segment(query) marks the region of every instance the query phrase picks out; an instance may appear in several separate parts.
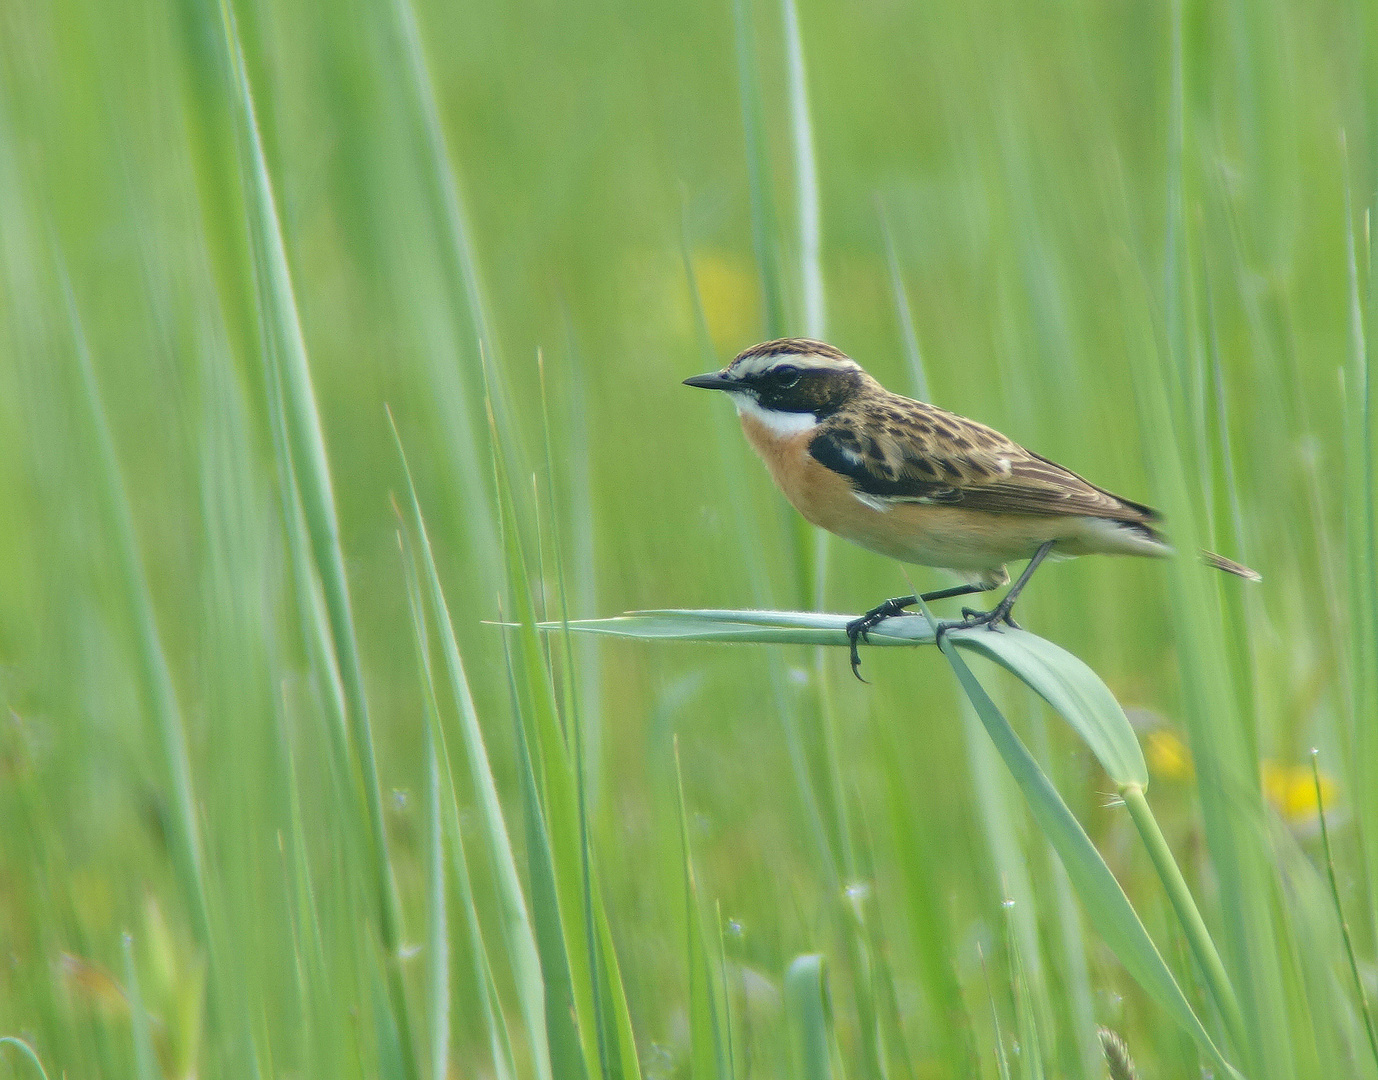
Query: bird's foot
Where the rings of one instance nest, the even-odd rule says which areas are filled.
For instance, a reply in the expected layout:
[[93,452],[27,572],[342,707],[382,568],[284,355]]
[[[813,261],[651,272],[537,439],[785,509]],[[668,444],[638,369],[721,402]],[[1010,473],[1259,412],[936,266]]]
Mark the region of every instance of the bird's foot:
[[1008,604],[1003,601],[988,611],[981,611],[968,608],[962,608],[963,624],[969,627],[984,625],[987,629],[999,632],[1003,629],[1002,624],[1015,629],[1022,629],[1013,619],[1011,613],[1013,604]]
[[858,642],[868,642],[868,631],[887,619],[900,614],[904,614],[907,607],[917,602],[917,596],[908,596],[889,599],[858,618],[849,622],[845,628],[850,646],[850,660],[853,674],[859,681],[868,682],[859,674],[860,658],[858,650]]
[[962,619],[942,622],[937,625],[935,640],[940,644],[943,635],[951,631],[971,629],[980,626],[985,626],[988,631],[1003,632],[1004,625],[1016,629],[1023,629],[1012,619],[1011,612],[1013,605],[1003,601],[990,610],[982,611],[963,607],[962,612]]

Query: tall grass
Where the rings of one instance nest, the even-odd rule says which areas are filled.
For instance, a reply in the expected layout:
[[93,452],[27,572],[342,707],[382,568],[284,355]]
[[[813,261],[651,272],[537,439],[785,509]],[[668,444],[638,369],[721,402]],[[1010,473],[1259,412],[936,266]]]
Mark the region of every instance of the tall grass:
[[[738,1],[721,7],[477,6],[55,0],[0,12],[0,834],[0,1044],[16,1075],[652,1077],[1096,1077],[1102,1037],[1117,1075],[1378,1076],[1371,1041],[1378,874],[1378,569],[1373,392],[1374,18],[1364,5],[867,7]],[[866,651],[866,688],[847,676],[835,617],[909,588],[891,563],[820,537],[782,504],[723,408],[677,383],[767,335],[826,333],[889,384],[987,421],[1117,491],[1161,505],[1178,548],[1213,547],[1261,569],[1261,588],[1213,576],[1193,562],[1080,561],[1042,569],[1020,607],[1031,634]],[[585,619],[673,607],[716,616],[648,615],[637,626],[675,643],[578,638]],[[800,608],[783,623],[744,610]]]

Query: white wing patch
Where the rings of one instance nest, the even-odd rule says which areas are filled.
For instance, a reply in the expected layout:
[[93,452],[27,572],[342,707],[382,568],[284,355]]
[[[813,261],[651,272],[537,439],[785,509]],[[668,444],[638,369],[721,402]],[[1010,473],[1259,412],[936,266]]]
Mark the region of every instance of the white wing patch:
[[887,512],[896,506],[896,501],[887,499],[860,491],[853,491],[853,495],[860,503],[874,510],[881,512]]
[[858,501],[872,509],[882,512],[887,512],[900,505],[910,504],[933,505],[936,500],[923,496],[879,496],[854,489],[852,493]]

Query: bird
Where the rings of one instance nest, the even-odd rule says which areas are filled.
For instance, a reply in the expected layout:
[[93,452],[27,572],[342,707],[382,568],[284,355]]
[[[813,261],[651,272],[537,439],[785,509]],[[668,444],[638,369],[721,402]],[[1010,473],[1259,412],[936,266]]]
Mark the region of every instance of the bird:
[[[995,590],[1011,582],[1006,564],[1028,559],[1027,566],[1000,602],[986,612],[962,608],[962,619],[938,624],[939,634],[957,628],[1017,626],[1011,615],[1016,600],[1042,561],[1098,553],[1169,558],[1175,551],[1158,526],[1162,515],[1149,506],[1118,496],[979,422],[887,390],[846,353],[820,340],[784,338],[759,343],[739,353],[724,369],[684,379],[685,385],[727,392],[736,408],[745,434],[785,497],[808,521],[869,550],[904,562],[945,569],[963,583],[934,592],[891,598],[847,624],[852,672],[861,680],[858,645],[874,627],[915,604]],[[1200,553],[1207,564],[1247,580],[1262,580],[1255,570],[1213,552]]]

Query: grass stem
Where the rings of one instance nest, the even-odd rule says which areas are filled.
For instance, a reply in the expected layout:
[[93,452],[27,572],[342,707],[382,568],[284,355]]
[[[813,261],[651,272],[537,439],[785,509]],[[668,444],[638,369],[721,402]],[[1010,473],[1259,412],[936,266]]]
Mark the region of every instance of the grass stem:
[[1313,748],[1311,752],[1311,762],[1317,809],[1329,887],[1343,938],[1346,954],[1366,1032],[1370,1049],[1376,1065],[1378,1065],[1378,1040],[1364,985],[1360,973],[1349,926],[1343,912],[1324,807],[1321,781],[1318,764],[1319,751]]
[[1186,934],[1191,950],[1202,970],[1230,1037],[1237,1049],[1245,1045],[1245,1027],[1239,1003],[1222,961],[1193,897],[1149,806],[1142,787],[1136,784],[1122,786],[1120,793]]

